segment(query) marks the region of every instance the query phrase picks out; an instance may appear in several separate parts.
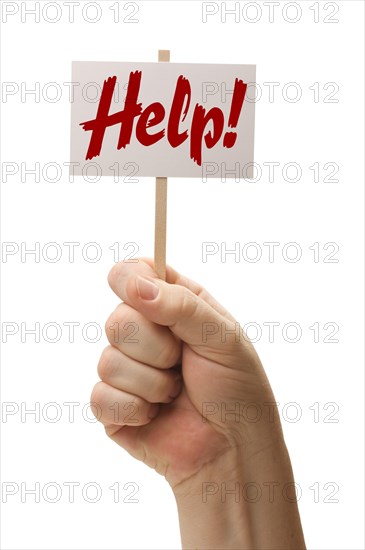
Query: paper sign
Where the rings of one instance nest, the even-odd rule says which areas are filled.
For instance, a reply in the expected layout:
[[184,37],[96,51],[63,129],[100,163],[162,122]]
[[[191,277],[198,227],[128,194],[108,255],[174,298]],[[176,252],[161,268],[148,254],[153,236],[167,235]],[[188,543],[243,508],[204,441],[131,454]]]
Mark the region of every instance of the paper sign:
[[73,93],[71,120],[71,169],[75,175],[123,176],[165,176],[211,178],[253,178],[254,130],[254,105],[255,65],[162,63],[116,62],[73,62],[72,71]]

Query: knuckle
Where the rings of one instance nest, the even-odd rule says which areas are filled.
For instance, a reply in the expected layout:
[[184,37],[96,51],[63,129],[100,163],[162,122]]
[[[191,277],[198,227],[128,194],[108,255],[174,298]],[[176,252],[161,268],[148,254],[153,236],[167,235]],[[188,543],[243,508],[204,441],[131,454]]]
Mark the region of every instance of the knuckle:
[[160,350],[156,359],[156,361],[161,368],[169,368],[174,366],[177,362],[179,358],[180,354],[180,348],[175,345],[164,345]]
[[117,282],[120,277],[120,261],[113,266],[108,275],[108,281],[109,285],[112,289],[116,288],[116,286]]
[[179,317],[186,319],[191,318],[195,313],[197,309],[198,305],[198,301],[196,295],[184,287],[181,292],[180,302],[179,307]]
[[111,314],[108,318],[105,324],[105,332],[110,343],[118,343],[120,338],[122,337],[123,329],[124,326],[127,322],[128,312],[130,312],[130,308],[126,304],[122,303],[117,306],[117,307]]
[[111,342],[116,340],[116,336],[117,332],[115,330],[116,325],[118,321],[117,320],[115,312],[113,312],[108,318],[105,324],[105,332],[108,339]]
[[102,408],[103,403],[105,403],[106,396],[105,394],[105,390],[103,382],[98,382],[93,388],[90,398],[90,402],[91,408],[94,414],[95,414],[93,408],[94,407],[100,407]]
[[103,380],[108,380],[115,373],[116,367],[116,359],[115,355],[116,351],[112,346],[108,346],[103,351],[98,364],[97,370],[99,377]]

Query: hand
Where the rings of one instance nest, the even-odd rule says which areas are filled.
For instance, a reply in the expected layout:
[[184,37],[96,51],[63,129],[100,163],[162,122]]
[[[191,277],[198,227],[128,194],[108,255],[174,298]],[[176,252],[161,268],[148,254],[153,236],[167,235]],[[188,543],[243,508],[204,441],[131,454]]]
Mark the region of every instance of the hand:
[[[220,549],[271,549],[304,550],[305,546],[295,494],[293,475],[272,390],[256,352],[233,317],[200,286],[171,269],[167,268],[167,283],[157,278],[151,260],[143,259],[136,263],[117,263],[109,274],[110,286],[122,301],[106,322],[106,332],[111,345],[105,349],[99,361],[98,372],[102,380],[94,388],[91,399],[96,414],[103,424],[108,435],[131,454],[165,476],[173,489],[177,504],[183,548]],[[255,486],[260,498],[245,496],[245,488]]]
[[[124,303],[118,306],[106,323],[106,332],[111,345],[105,349],[99,361],[98,372],[102,381],[95,386],[91,399],[92,403],[98,404],[97,411],[108,435],[136,458],[143,461],[164,475],[173,488],[202,470],[205,464],[211,464],[227,453],[243,445],[262,445],[263,436],[276,430],[281,435],[280,422],[273,423],[273,395],[260,361],[252,345],[244,335],[235,319],[200,286],[171,269],[167,268],[167,282],[158,279],[152,267],[152,261],[143,259],[136,263],[117,263],[109,274],[110,287]],[[126,335],[138,327],[133,337]]]

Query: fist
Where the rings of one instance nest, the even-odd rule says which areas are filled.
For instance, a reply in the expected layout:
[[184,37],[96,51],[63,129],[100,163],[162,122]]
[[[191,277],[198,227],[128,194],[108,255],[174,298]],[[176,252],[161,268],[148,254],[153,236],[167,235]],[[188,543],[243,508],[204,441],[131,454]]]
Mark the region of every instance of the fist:
[[[136,263],[117,263],[109,273],[109,284],[121,301],[106,323],[106,333],[110,344],[102,353],[98,366],[98,373],[101,380],[93,389],[91,403],[94,413],[104,426],[107,435],[136,458],[143,461],[165,477],[173,488],[194,475],[223,455],[242,445],[250,445],[280,427],[276,418],[273,394],[260,361],[253,347],[233,317],[202,287],[168,267],[166,282],[159,279],[153,269],[153,260],[141,259]],[[250,405],[255,408],[258,421],[253,423],[242,412]]]

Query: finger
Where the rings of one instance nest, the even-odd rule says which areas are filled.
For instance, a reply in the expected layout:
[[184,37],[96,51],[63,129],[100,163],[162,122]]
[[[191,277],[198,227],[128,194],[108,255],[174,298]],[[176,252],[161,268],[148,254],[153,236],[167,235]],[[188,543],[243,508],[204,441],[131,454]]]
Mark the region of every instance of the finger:
[[105,425],[117,425],[122,426],[126,425],[133,426],[140,426],[149,423],[158,413],[159,409],[159,405],[155,403],[152,404],[138,396],[119,390],[103,382],[100,382],[95,385],[91,396],[90,403],[94,416]]
[[98,373],[102,381],[111,386],[124,392],[138,396],[151,403],[169,403],[180,393],[182,386],[182,379],[180,374],[174,369],[163,370],[152,367],[137,361],[120,352],[119,350],[112,346],[108,346],[103,352],[100,358],[98,366]]
[[[152,259],[148,258],[141,258],[136,262],[120,262],[114,265],[108,276],[109,283],[113,291],[124,301],[128,301],[124,291],[126,279],[139,275],[143,277],[149,277],[153,279],[159,279],[153,268],[154,263]],[[166,266],[166,282],[183,286],[199,297],[224,317],[232,321],[235,321],[234,317],[216,300],[209,293],[204,287],[174,270],[171,266]]]
[[[112,272],[110,283],[114,291],[133,308],[140,312],[142,316],[154,323],[169,327],[172,332],[200,355],[225,365],[240,368],[242,363],[247,363],[247,352],[255,353],[238,323],[230,318],[225,317],[212,306],[185,286],[177,284],[171,284],[154,277],[140,276],[141,272],[145,273],[149,269],[143,261],[138,269],[121,267],[117,270]],[[122,273],[119,279],[117,273]]]
[[116,308],[107,321],[105,327],[106,334],[110,343],[127,356],[140,362],[162,369],[167,369],[177,364],[181,355],[181,342],[167,328],[157,324],[147,319],[138,311],[125,303],[122,303]]

